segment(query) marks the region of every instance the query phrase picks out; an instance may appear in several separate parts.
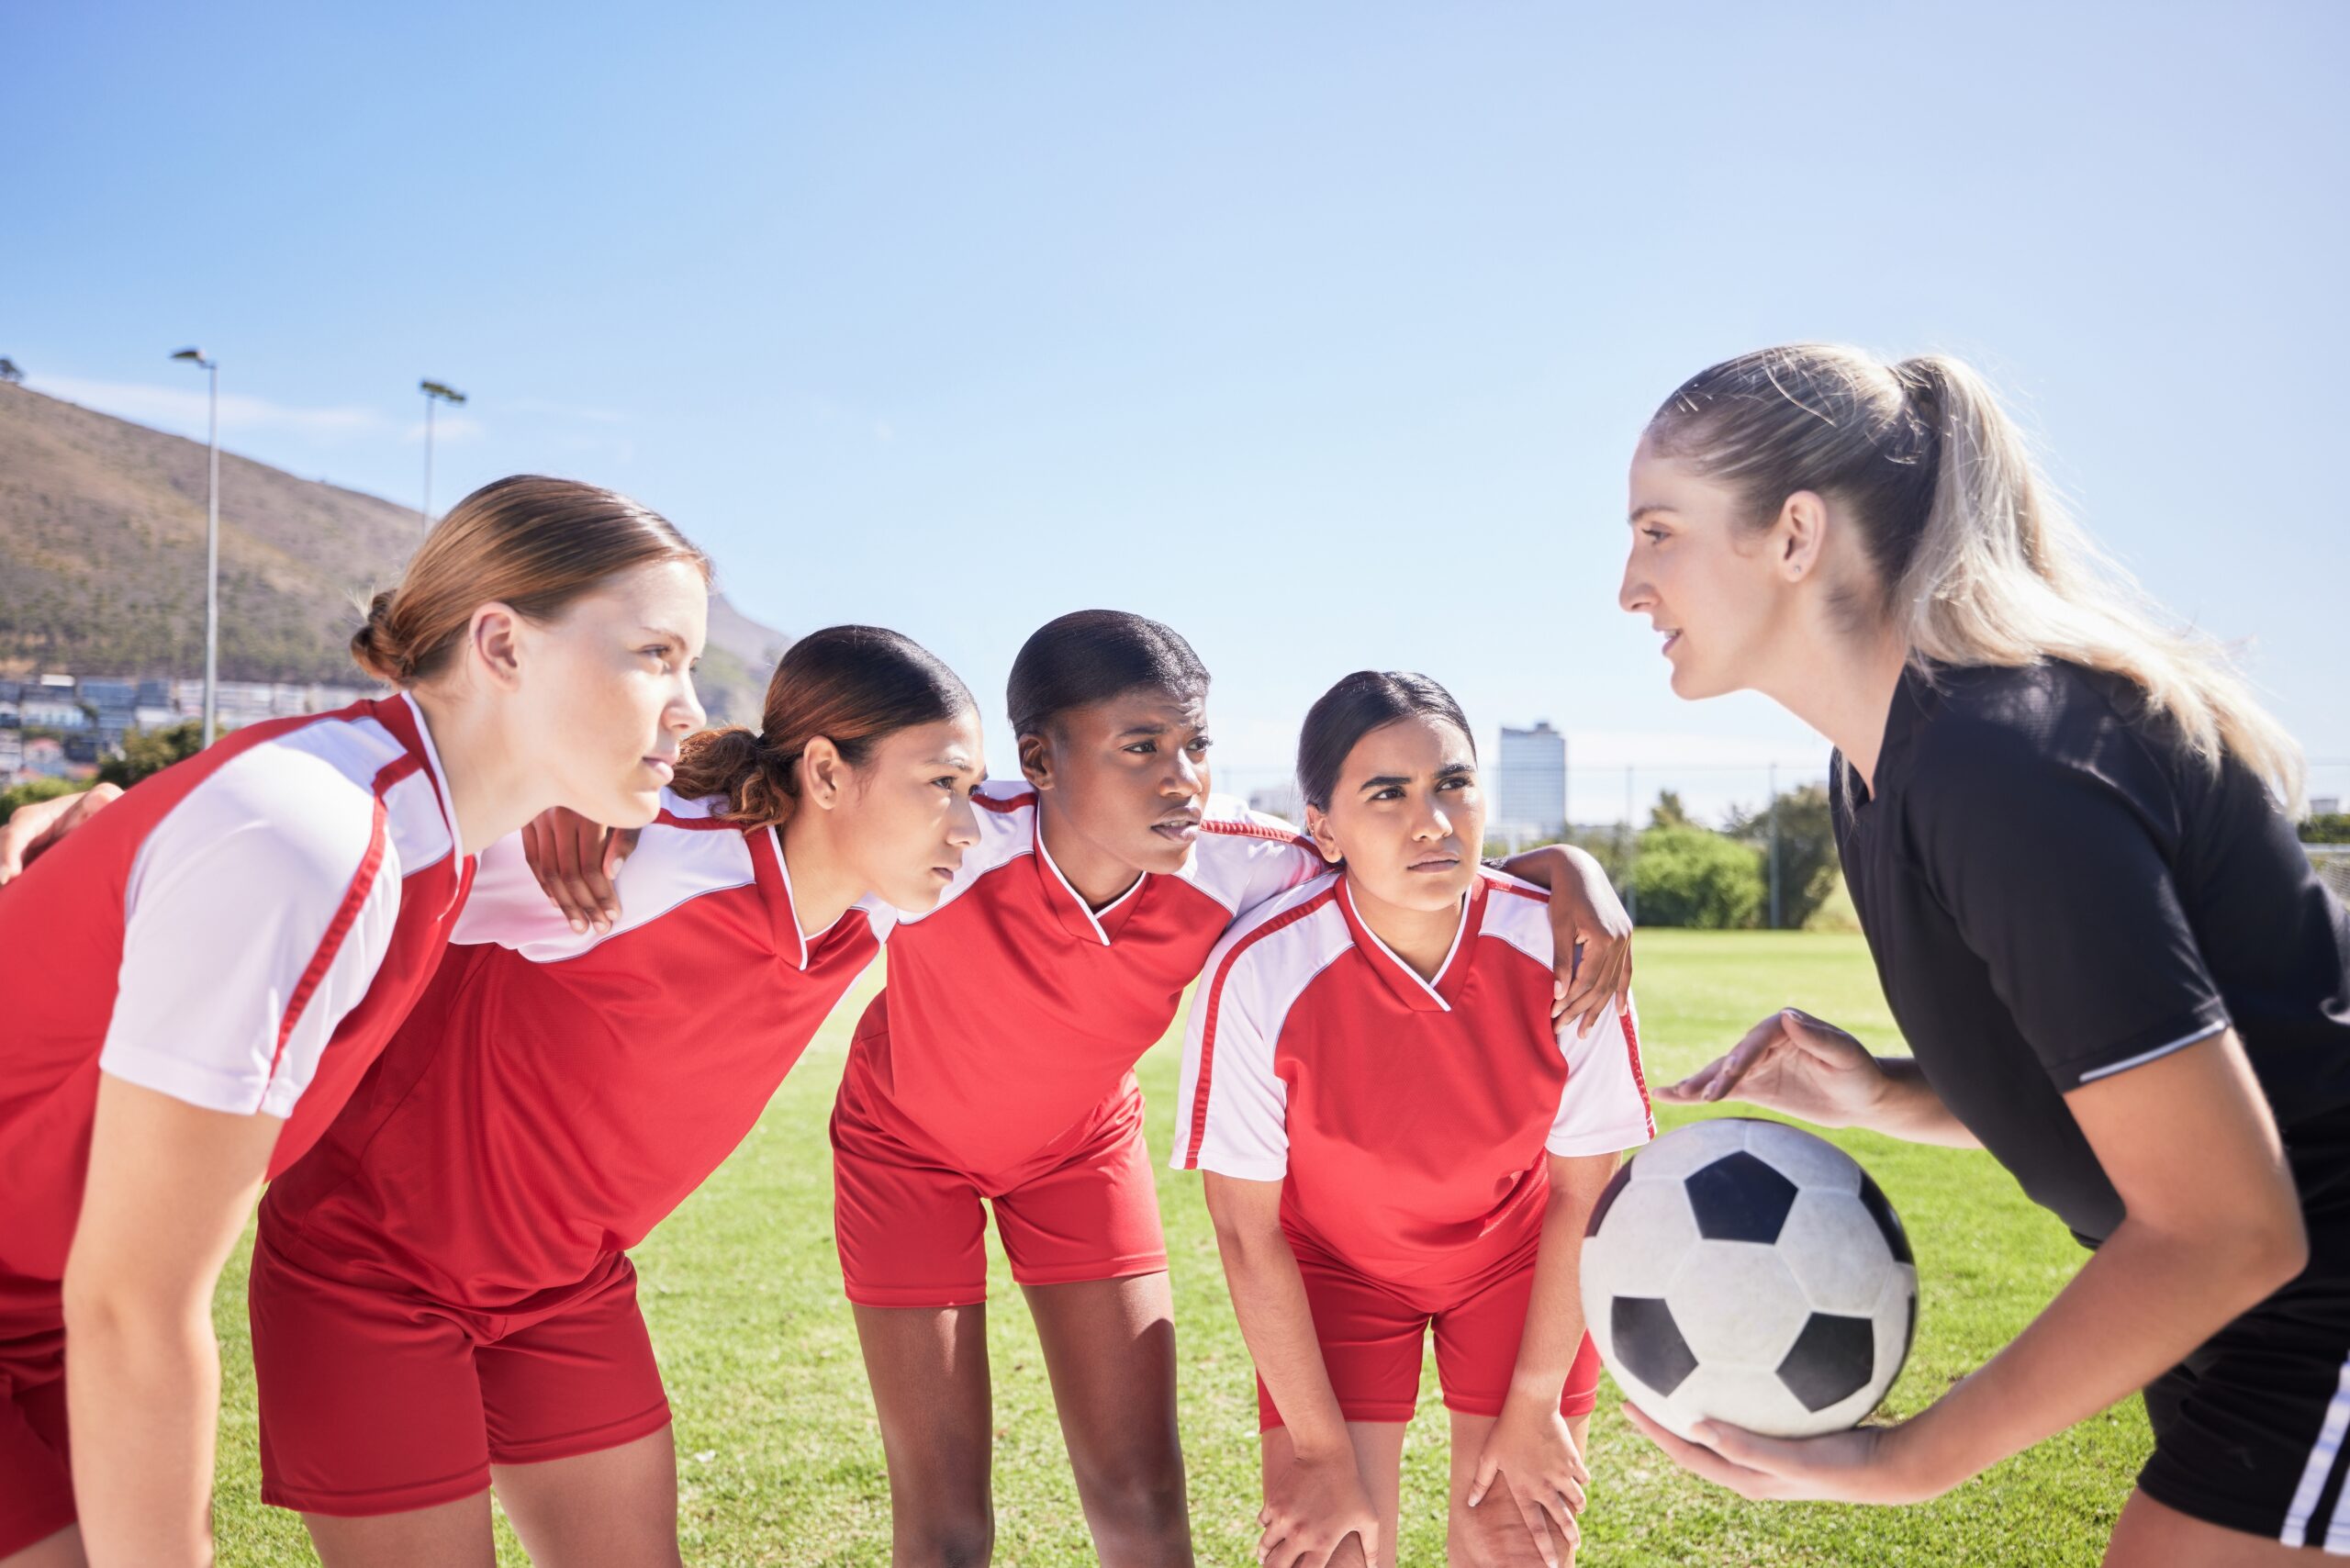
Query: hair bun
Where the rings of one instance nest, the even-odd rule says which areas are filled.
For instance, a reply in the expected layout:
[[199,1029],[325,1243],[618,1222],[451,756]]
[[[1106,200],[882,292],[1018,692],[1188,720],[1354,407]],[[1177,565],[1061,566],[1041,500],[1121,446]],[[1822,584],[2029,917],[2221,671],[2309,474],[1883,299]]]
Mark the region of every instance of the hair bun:
[[373,595],[363,627],[351,638],[350,647],[352,657],[362,669],[391,686],[406,686],[413,677],[413,661],[391,625],[395,593],[386,589]]

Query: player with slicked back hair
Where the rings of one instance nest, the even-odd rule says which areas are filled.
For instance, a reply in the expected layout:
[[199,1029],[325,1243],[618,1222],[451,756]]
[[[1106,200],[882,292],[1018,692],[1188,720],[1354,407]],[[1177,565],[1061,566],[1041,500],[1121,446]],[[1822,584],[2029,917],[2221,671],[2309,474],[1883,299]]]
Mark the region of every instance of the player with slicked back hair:
[[1558,1038],[1547,1008],[1555,955],[1542,890],[1477,861],[1486,814],[1471,725],[1450,695],[1425,675],[1365,670],[1345,677],[1312,707],[1300,735],[1297,775],[1316,850],[1332,869],[1237,923],[1211,956],[1189,1017],[1173,1165],[1200,1170],[1237,1314],[1259,1372],[1265,1561],[1350,1566],[1394,1562],[1404,1429],[1416,1409],[1425,1342],[1431,1334],[1450,1427],[1448,1553],[1452,1562],[1572,1561],[1591,1474],[1583,1453],[1600,1365],[1583,1327],[1577,1270],[1586,1224],[1622,1153],[1653,1136],[1629,999],[1591,1029]]

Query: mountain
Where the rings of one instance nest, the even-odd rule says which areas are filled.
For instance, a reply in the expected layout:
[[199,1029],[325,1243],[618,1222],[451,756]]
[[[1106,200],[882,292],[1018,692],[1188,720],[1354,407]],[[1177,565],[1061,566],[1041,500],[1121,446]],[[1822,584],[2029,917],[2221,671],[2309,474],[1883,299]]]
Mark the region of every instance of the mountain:
[[[201,675],[207,450],[203,445],[17,386],[0,383],[0,674],[53,671],[139,678]],[[220,678],[235,680],[364,684],[345,651],[367,595],[395,581],[420,535],[417,512],[378,498],[303,478],[223,451],[220,460]],[[713,597],[699,688],[713,718],[757,723],[767,673],[790,637],[744,616],[721,597]]]

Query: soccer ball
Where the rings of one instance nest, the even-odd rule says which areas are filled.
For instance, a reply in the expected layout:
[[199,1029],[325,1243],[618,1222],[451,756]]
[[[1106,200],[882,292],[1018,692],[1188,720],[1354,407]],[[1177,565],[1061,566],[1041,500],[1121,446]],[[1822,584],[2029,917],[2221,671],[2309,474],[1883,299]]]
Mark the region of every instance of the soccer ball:
[[1684,1439],[1699,1420],[1718,1419],[1768,1436],[1795,1438],[1849,1428],[1877,1406],[1897,1378],[1914,1337],[1918,1278],[1904,1229],[1883,1193],[1856,1162],[1823,1139],[1779,1122],[1721,1117],[1689,1125],[1658,1139],[1616,1174],[1594,1207],[1581,1260],[1581,1283],[1587,1327],[1606,1364],[1633,1405]]

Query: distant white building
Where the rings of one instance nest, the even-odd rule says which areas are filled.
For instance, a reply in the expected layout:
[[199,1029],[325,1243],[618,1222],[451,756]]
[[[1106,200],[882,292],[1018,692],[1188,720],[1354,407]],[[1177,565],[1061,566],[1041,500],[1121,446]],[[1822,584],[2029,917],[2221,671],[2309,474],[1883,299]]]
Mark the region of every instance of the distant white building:
[[1567,756],[1565,736],[1542,720],[1530,729],[1502,727],[1499,751],[1490,776],[1495,781],[1494,807],[1488,819],[1487,835],[1516,846],[1562,837],[1566,827]]
[[[227,728],[274,718],[329,711],[345,706],[372,692],[341,685],[246,682],[223,680],[218,685],[216,703],[219,722]],[[184,716],[201,713],[202,681],[184,678],[172,683],[171,700]]]
[[18,704],[19,722],[24,727],[76,730],[87,727],[90,722],[89,716],[80,704],[68,697],[61,698],[45,691],[39,697],[28,697]]

